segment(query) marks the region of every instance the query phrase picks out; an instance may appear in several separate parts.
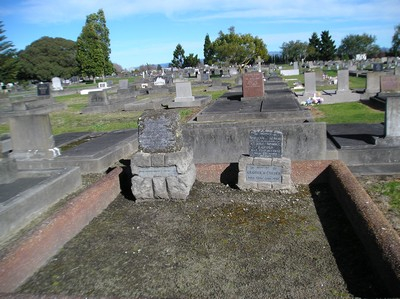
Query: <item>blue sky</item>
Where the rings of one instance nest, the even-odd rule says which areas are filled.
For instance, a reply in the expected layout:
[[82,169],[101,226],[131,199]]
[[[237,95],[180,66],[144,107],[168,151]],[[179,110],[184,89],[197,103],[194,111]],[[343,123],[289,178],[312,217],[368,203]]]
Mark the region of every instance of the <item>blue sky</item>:
[[172,54],[177,44],[181,43],[186,55],[192,53],[203,59],[204,39],[207,33],[213,42],[220,31],[227,33],[229,27],[234,26],[236,33],[244,34],[248,33],[262,38],[269,51],[279,51],[282,44],[291,40],[307,42],[313,32],[319,34],[325,30],[329,32],[338,47],[344,37],[350,34],[361,34],[365,33],[376,36],[378,45],[382,47],[390,47],[395,25],[400,24],[400,0],[321,0],[317,1],[299,0],[148,0],[55,0],[48,1],[37,0],[1,0],[0,19],[3,23],[7,40],[12,42],[17,50],[21,50],[42,36],[59,37],[76,41],[84,25],[87,15],[97,12],[100,8],[104,10],[111,41],[111,60],[125,68],[149,64],[166,63],[172,61]]

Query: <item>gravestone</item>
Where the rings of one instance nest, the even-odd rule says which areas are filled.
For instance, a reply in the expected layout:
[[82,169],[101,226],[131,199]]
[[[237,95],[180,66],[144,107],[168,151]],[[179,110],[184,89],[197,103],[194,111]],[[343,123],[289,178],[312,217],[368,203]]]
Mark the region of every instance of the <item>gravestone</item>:
[[176,96],[174,100],[176,102],[188,102],[196,100],[192,94],[191,83],[190,81],[186,81],[184,82],[177,82],[176,85]]
[[154,83],[155,86],[164,86],[166,84],[166,80],[165,79],[161,77],[157,77]]
[[316,76],[315,72],[306,72],[305,74],[304,72],[305,84],[305,88],[304,95],[314,95],[312,94],[316,93]]
[[242,84],[243,98],[262,97],[263,97],[265,92],[264,88],[264,84],[263,75],[261,72],[251,72],[243,74]]
[[387,75],[385,76],[381,76],[380,79],[380,92],[383,93],[399,93],[400,95],[400,76],[391,75]]
[[136,199],[140,200],[153,199],[186,199],[194,183],[196,176],[196,170],[193,160],[193,152],[183,145],[182,135],[180,123],[179,113],[171,110],[163,111],[147,111],[139,118],[138,133],[138,152],[134,154],[131,160],[132,174],[132,192]]
[[52,89],[57,91],[59,90],[63,90],[62,84],[61,83],[61,79],[59,77],[56,77],[52,78]]
[[286,190],[289,192],[296,192],[291,180],[291,160],[283,157],[283,135],[281,131],[259,130],[251,130],[249,137],[249,155],[242,155],[239,159],[239,165],[238,188],[245,190]]
[[50,85],[47,83],[39,83],[37,86],[37,95],[40,96],[50,96]]
[[383,63],[373,63],[373,71],[375,72],[379,72],[383,71]]
[[127,90],[129,87],[129,83],[128,79],[122,79],[124,80],[119,80],[119,90]]
[[338,70],[338,73],[337,89],[338,92],[347,92],[350,90],[349,87],[349,70]]
[[294,70],[299,69],[299,66],[297,61],[296,60],[293,64],[293,68]]
[[108,105],[110,104],[106,91],[92,91],[94,92],[89,92],[89,106],[103,106]]

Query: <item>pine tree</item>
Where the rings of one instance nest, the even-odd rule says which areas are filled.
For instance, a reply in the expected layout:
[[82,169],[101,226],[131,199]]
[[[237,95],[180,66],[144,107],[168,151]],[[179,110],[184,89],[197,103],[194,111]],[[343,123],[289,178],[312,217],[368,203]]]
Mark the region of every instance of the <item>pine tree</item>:
[[184,66],[185,56],[185,52],[181,44],[178,44],[175,49],[173,53],[173,58],[170,64],[173,67],[181,68]]
[[316,32],[314,32],[309,40],[308,46],[307,49],[307,59],[310,60],[318,60],[320,55],[321,43],[321,42]]
[[210,39],[209,34],[207,34],[205,38],[204,47],[204,64],[212,65],[213,64],[214,52],[212,43]]
[[8,38],[4,35],[5,31],[3,28],[3,23],[4,22],[0,21],[0,82],[6,83],[10,83],[15,81],[17,76],[18,70],[18,62],[15,49],[13,43],[5,40]]
[[325,61],[332,60],[333,60],[335,56],[336,50],[336,46],[335,46],[331,36],[329,35],[329,31],[322,31],[320,41],[321,39],[320,58],[321,59]]
[[395,27],[395,32],[392,38],[392,44],[391,51],[392,55],[396,56],[396,57],[400,55],[400,24]]
[[84,26],[80,35],[77,40],[77,59],[81,68],[82,74],[91,77],[101,76],[103,77],[112,73],[113,67],[110,58],[111,51],[110,47],[109,30],[106,25],[106,21],[104,13],[102,9],[101,9],[96,13],[88,15]]

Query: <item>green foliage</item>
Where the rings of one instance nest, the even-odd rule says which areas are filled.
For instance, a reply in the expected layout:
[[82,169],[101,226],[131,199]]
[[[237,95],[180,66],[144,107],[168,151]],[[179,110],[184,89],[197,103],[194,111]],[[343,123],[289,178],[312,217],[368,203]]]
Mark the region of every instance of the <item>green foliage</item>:
[[197,67],[200,63],[200,58],[199,60],[198,55],[194,55],[193,53],[190,53],[188,56],[184,57],[184,60],[183,67]]
[[318,60],[320,55],[321,43],[321,42],[317,34],[317,33],[314,32],[309,40],[309,41],[306,52],[307,54],[307,59],[310,60]]
[[87,16],[86,23],[80,35],[77,40],[77,59],[79,63],[82,75],[92,77],[110,75],[113,71],[113,66],[110,60],[110,55],[111,51],[110,46],[109,31],[106,25],[106,21],[104,13],[101,8],[97,13],[91,14]]
[[230,27],[228,35],[220,31],[218,36],[212,45],[215,56],[215,61],[222,65],[245,65],[254,63],[258,56],[266,62],[269,58],[266,46],[261,38],[254,37],[250,34],[237,34],[234,27]]
[[399,56],[400,54],[400,24],[395,27],[395,31],[393,36],[392,39],[392,43],[391,52],[393,56]]
[[19,79],[26,80],[32,79],[42,81],[48,81],[55,76],[63,78],[69,78],[75,75],[79,74],[79,70],[78,63],[76,59],[76,45],[74,41],[61,38],[53,38],[45,36],[27,46],[24,50],[19,53],[20,66]]
[[307,43],[296,40],[298,41],[294,41],[284,42],[281,47],[282,51],[282,54],[286,63],[290,62],[291,61],[298,61],[305,57],[307,52]]
[[18,61],[16,55],[16,49],[15,51],[14,46],[11,41],[6,41],[6,36],[4,35],[5,31],[3,28],[3,23],[4,22],[0,21],[0,82],[7,83],[14,82],[17,76],[18,70]]
[[390,198],[389,202],[390,208],[398,213],[400,213],[400,181],[389,181],[391,182],[386,182],[378,185],[375,187],[376,191],[389,197]]
[[384,112],[373,109],[361,103],[357,102],[352,102],[348,103],[326,104],[319,105],[314,107],[321,112],[325,116],[316,118],[316,121],[321,122],[325,122],[329,124],[350,123],[379,123],[384,121]]
[[329,35],[329,31],[322,31],[320,39],[321,43],[320,54],[320,59],[327,61],[328,60],[333,60],[335,57],[336,50],[336,46],[335,46],[331,36]]
[[178,68],[182,68],[184,67],[185,53],[185,52],[181,44],[178,44],[175,49],[173,53],[173,58],[170,64],[170,66]]
[[204,55],[204,64],[212,65],[215,53],[214,52],[213,45],[210,39],[209,34],[207,34],[205,38],[203,53]]
[[341,44],[338,48],[338,55],[342,57],[342,58],[347,57],[350,59],[354,59],[358,53],[359,54],[366,53],[368,57],[375,57],[379,54],[380,50],[379,46],[375,45],[376,37],[365,33],[361,35],[348,35],[342,39]]

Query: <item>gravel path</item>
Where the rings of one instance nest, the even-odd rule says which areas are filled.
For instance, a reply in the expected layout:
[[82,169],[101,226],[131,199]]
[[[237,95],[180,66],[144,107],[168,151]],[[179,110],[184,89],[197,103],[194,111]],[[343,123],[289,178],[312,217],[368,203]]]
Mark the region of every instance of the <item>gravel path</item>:
[[96,218],[76,237],[72,240],[43,268],[19,289],[18,293],[39,294],[58,294],[76,296],[105,296],[139,298],[328,298],[343,296],[372,297],[385,296],[364,255],[360,244],[354,235],[342,211],[325,186],[300,186],[296,194],[282,194],[278,192],[246,192],[232,189],[223,185],[196,182],[187,201],[170,201],[134,202],[119,196],[100,216]]

